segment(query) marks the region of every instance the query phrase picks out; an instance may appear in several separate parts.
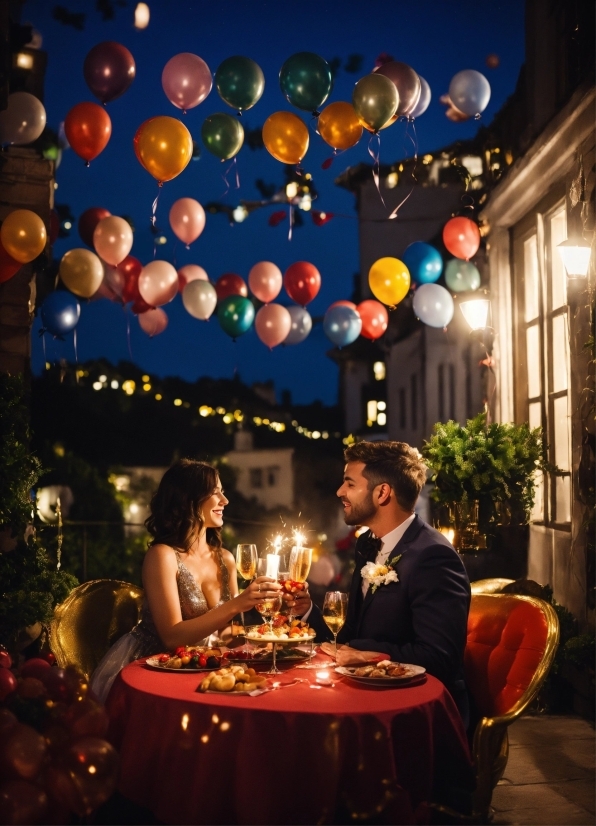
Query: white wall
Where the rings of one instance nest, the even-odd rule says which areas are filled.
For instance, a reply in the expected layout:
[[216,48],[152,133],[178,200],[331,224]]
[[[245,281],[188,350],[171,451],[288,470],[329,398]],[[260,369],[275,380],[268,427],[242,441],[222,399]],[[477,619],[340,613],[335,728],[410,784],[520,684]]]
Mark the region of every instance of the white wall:
[[[234,450],[227,453],[225,457],[230,466],[237,471],[237,490],[248,498],[254,497],[261,504],[267,508],[282,507],[292,508],[294,501],[294,482],[292,460],[294,450],[290,448],[272,449]],[[259,478],[262,486],[254,486]]]

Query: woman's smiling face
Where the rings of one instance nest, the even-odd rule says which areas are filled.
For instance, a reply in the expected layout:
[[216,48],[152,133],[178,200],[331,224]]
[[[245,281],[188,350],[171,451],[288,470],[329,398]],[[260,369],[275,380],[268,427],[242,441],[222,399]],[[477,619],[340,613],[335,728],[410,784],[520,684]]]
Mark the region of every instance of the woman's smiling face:
[[202,503],[201,509],[204,522],[205,528],[220,528],[223,524],[223,513],[224,507],[228,504],[229,500],[225,496],[220,481],[218,478],[216,486],[211,496]]

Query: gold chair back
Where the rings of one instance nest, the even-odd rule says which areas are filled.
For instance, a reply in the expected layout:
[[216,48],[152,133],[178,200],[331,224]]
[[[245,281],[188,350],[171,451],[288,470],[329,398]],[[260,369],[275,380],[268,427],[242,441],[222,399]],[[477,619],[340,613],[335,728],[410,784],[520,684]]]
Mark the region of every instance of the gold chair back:
[[503,588],[515,581],[514,580],[503,578],[489,578],[475,581],[471,583],[471,591],[472,595],[485,594],[493,594],[501,592]]
[[87,582],[74,589],[63,603],[56,607],[51,624],[51,648],[60,667],[75,666],[89,679],[96,666],[113,643],[135,626],[139,622],[144,590],[135,585],[117,580],[106,579]]

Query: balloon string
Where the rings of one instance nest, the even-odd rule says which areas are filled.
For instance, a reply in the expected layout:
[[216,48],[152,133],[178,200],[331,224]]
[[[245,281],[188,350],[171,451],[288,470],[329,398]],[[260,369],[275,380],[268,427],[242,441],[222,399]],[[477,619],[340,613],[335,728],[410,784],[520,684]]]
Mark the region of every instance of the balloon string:
[[318,129],[318,121],[320,113],[313,113],[311,118],[309,122],[309,128],[313,130],[316,134],[320,136],[320,133]]
[[45,370],[47,362],[46,348],[45,335],[44,336],[45,331],[43,328],[40,332],[40,333],[42,340],[42,345],[44,361],[44,370]]
[[127,339],[128,351],[131,361],[134,361],[132,353],[131,340],[131,336],[130,317],[128,312],[125,308],[126,323],[127,329]]
[[77,383],[79,382],[78,369],[78,359],[77,336],[77,331],[76,326],[73,332],[73,345],[75,358],[76,372],[76,379]]
[[[418,153],[419,149],[417,136],[414,121],[407,121],[406,126],[405,137],[409,138],[413,145],[414,149],[414,167],[412,171],[411,176],[414,182],[405,198],[397,205],[388,217],[388,221],[397,218],[399,210],[407,201],[411,196],[414,190],[415,184],[417,180],[415,175],[418,159]],[[409,134],[409,128],[411,122],[414,135],[413,136]]]
[[288,215],[289,219],[288,241],[292,240],[294,214],[293,213],[294,207],[290,202]]
[[159,197],[161,193],[161,184],[157,184],[160,188],[157,195],[154,200],[152,206],[152,211],[151,224],[154,228],[156,224],[156,213]]
[[227,195],[230,189],[230,185],[228,180],[228,176],[232,170],[235,176],[235,181],[234,188],[239,190],[240,186],[240,182],[238,168],[237,163],[237,159],[235,156],[234,158],[228,167],[226,168],[222,177],[226,186],[226,189],[221,197]]
[[[372,173],[374,182],[384,207],[386,207],[380,188],[380,135],[376,133],[370,136],[368,144],[368,152],[373,160],[373,169]],[[372,142],[376,139],[376,149],[372,149]]]

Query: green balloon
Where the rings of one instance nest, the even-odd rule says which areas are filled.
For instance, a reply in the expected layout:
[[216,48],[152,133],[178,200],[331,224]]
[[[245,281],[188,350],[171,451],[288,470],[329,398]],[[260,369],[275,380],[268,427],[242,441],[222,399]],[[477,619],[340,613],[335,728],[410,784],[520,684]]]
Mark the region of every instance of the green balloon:
[[215,84],[220,97],[231,107],[241,112],[249,109],[256,104],[263,94],[265,83],[264,75],[258,64],[249,58],[238,56],[233,56],[223,61],[215,73]]
[[217,311],[218,319],[221,327],[230,337],[235,338],[245,333],[250,328],[253,323],[255,315],[254,305],[248,298],[240,296],[228,296],[219,303]]
[[280,71],[280,87],[287,100],[296,107],[305,111],[316,112],[329,96],[333,85],[333,76],[329,65],[322,57],[310,52],[301,52],[293,55],[284,62]]
[[445,270],[445,280],[448,286],[453,292],[457,293],[476,290],[480,287],[481,281],[480,273],[474,264],[470,262],[458,259],[451,259],[447,264]]
[[205,119],[201,129],[202,138],[206,148],[217,157],[225,161],[235,156],[242,146],[244,138],[244,131],[242,126],[235,117],[224,113],[215,113]]
[[395,114],[399,103],[399,96],[395,84],[383,75],[375,73],[364,76],[356,83],[352,98],[355,111],[364,125],[374,132],[378,132]]

